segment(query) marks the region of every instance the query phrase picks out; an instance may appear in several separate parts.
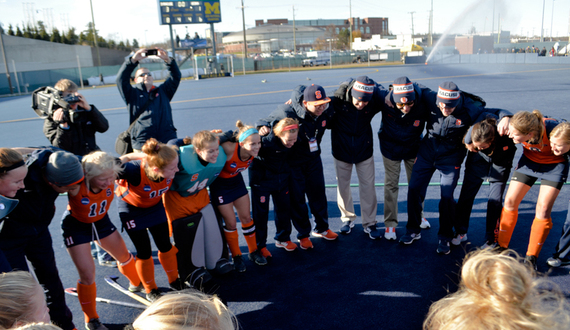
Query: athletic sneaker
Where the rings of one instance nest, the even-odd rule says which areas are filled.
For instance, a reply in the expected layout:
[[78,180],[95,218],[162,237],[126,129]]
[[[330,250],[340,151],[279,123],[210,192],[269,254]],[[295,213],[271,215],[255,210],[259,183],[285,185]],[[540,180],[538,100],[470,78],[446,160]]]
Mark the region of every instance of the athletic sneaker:
[[187,282],[190,286],[196,289],[200,290],[203,286],[206,283],[212,279],[212,275],[203,267],[200,267],[191,273]]
[[276,241],[275,245],[276,247],[285,249],[287,251],[294,251],[297,247],[298,246],[294,243],[290,241],[283,242],[279,241]]
[[338,235],[329,229],[326,229],[328,230],[322,232],[318,232],[315,230],[314,230],[311,232],[312,236],[319,237],[321,237],[327,240],[333,240],[337,239]]
[[420,226],[420,228],[424,229],[428,229],[432,227],[431,226],[427,219],[426,218],[422,218]]
[[311,241],[310,242],[310,238],[306,237],[307,238],[302,238],[299,240],[301,249],[305,250],[312,249],[313,247],[313,245]]
[[249,260],[253,262],[258,265],[262,266],[267,265],[267,261],[266,259],[261,253],[259,249],[258,249],[253,252],[249,253],[248,256]]
[[343,225],[340,229],[340,233],[346,235],[350,233],[352,228],[354,227],[354,221],[346,221],[342,223],[344,224]]
[[374,240],[379,238],[381,237],[381,233],[380,232],[376,227],[376,225],[372,225],[364,228],[364,232],[368,234],[370,238]]
[[176,291],[184,290],[190,288],[179,278],[176,279],[176,280],[168,284],[170,285],[171,290]]
[[532,255],[527,255],[525,258],[524,263],[529,266],[536,271],[537,269],[537,257]]
[[439,243],[437,248],[436,251],[438,254],[442,254],[446,255],[450,253],[450,242],[446,240],[441,239],[440,241],[439,239]]
[[151,302],[154,302],[159,299],[162,295],[162,293],[157,289],[153,289],[148,293],[146,293],[146,299]]
[[234,269],[238,272],[245,272],[246,270],[246,266],[243,260],[242,255],[237,255],[239,256],[234,256],[233,259]]
[[551,257],[547,259],[547,264],[551,267],[559,267],[564,265],[568,265],[570,264],[570,260],[563,259]]
[[144,288],[141,282],[138,286],[135,286],[129,283],[128,291],[135,293],[133,292],[141,292],[145,289]]
[[413,243],[414,240],[419,240],[421,237],[421,233],[406,233],[405,235],[401,237],[399,241],[400,243],[408,245]]
[[463,242],[467,241],[467,234],[462,234],[464,235],[458,234],[456,237],[451,240],[451,244],[455,245],[456,246],[460,245]]
[[272,256],[272,255],[268,250],[266,247],[264,247],[259,250],[261,250],[261,254],[267,259],[267,258],[271,258]]
[[108,328],[101,323],[98,318],[93,318],[95,319],[91,319],[88,323],[85,324],[85,328],[88,330],[108,330]]
[[221,275],[228,273],[233,270],[234,270],[234,266],[229,260],[225,258],[220,258],[216,263],[215,269],[214,270],[216,274]]
[[397,238],[395,227],[386,227],[384,237],[388,240],[396,240]]
[[116,268],[117,266],[117,262],[111,255],[106,252],[102,250],[102,251],[99,252],[98,257],[98,262],[100,266],[112,267]]

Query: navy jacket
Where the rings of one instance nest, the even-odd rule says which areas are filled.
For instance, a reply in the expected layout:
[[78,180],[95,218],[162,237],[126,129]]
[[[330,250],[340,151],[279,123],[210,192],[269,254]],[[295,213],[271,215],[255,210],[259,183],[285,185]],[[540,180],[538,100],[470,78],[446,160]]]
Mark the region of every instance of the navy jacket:
[[14,221],[20,223],[24,223],[41,226],[49,226],[55,213],[55,201],[59,195],[44,179],[44,169],[53,150],[47,149],[38,149],[32,153],[26,161],[28,168],[28,172],[24,180],[25,188],[18,191],[15,197],[19,202],[15,209],[4,219],[7,221]]
[[[516,146],[512,140],[507,135],[501,136],[497,131],[495,135],[494,141],[491,147],[477,152],[479,156],[487,162],[506,168],[509,170],[511,169],[514,156],[516,152]],[[472,135],[472,126],[465,136],[464,140],[465,144],[471,144],[472,142],[471,133]],[[489,114],[486,116],[491,116],[498,120],[498,117],[495,115]]]
[[[322,137],[331,118],[333,111],[330,106],[320,116],[316,118],[307,111],[302,103],[305,86],[299,85],[293,91],[291,97],[292,105],[282,104],[266,118],[260,119],[255,126],[266,126],[273,127],[282,119],[287,117],[299,120],[299,130],[298,139],[292,148],[290,160],[291,165],[298,166],[311,161],[319,157],[321,152],[320,144]],[[319,151],[310,152],[309,142],[312,138],[316,139]]]
[[253,161],[249,168],[249,181],[251,186],[259,185],[265,182],[274,180],[280,175],[288,175],[290,171],[289,161],[291,149],[284,146],[278,137],[276,137],[272,132],[261,138],[261,147],[257,157],[253,159]]
[[[135,87],[131,86],[130,81],[131,74],[139,63],[132,63],[129,57],[121,67],[117,75],[116,81],[120,93],[127,106],[129,113],[129,123],[132,123],[138,115],[137,121],[131,132],[133,149],[141,149],[145,142],[151,137],[155,138],[159,141],[165,143],[177,137],[175,128],[173,122],[172,111],[170,103],[179,85],[181,78],[181,73],[174,59],[171,59],[171,64],[166,64],[170,73],[164,83],[148,92],[143,83],[136,84]],[[151,97],[154,98],[144,112],[141,115],[141,109]]]
[[414,105],[408,114],[404,114],[396,107],[396,103],[393,98],[393,91],[391,91],[385,96],[384,101],[386,105],[382,111],[382,116],[381,125],[378,134],[382,155],[391,160],[398,161],[415,158],[418,152],[426,121],[429,115],[430,110],[428,104],[431,100],[430,95],[431,90],[421,84],[413,83],[415,94],[415,100]]
[[[336,159],[346,163],[356,164],[368,159],[373,156],[373,134],[371,123],[374,116],[384,108],[384,102],[379,98],[374,98],[361,110],[357,110],[352,103],[352,90],[355,80],[353,80],[348,85],[344,84],[339,87],[332,98],[330,103],[333,110],[332,120],[326,127],[331,129],[331,139],[332,155]],[[378,88],[374,93],[379,93]]]
[[418,155],[425,159],[433,162],[433,164],[461,166],[467,150],[463,144],[463,139],[470,126],[479,121],[484,119],[487,112],[493,113],[500,118],[513,114],[508,111],[499,109],[486,109],[484,100],[476,96],[466,93],[462,91],[459,103],[454,111],[446,118],[436,104],[437,92],[429,91],[427,95],[430,112],[426,127],[427,133],[422,140]]

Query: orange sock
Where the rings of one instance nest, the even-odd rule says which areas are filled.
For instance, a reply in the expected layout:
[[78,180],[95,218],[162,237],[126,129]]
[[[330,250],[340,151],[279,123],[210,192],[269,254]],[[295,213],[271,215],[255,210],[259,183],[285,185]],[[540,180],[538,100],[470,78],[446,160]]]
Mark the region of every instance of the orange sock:
[[99,318],[96,309],[96,283],[88,285],[83,284],[78,281],[77,284],[77,292],[82,311],[84,312],[85,322],[86,324],[92,319]]
[[224,233],[229,247],[232,254],[232,256],[237,256],[242,255],[242,253],[239,246],[239,239],[238,235],[237,230],[230,231],[225,228],[224,229]]
[[501,215],[499,231],[498,240],[499,245],[504,248],[508,248],[513,232],[517,222],[518,216],[518,210],[510,211],[503,208]]
[[141,259],[137,258],[135,262],[136,270],[138,275],[141,280],[146,292],[146,293],[150,293],[152,289],[156,289],[158,288],[155,282],[154,273],[154,261],[152,257],[148,259]]
[[165,271],[168,278],[169,283],[174,282],[178,277],[178,271],[177,256],[178,250],[175,246],[171,246],[173,247],[167,252],[163,253],[159,251],[158,254],[158,258],[162,266]]
[[255,226],[253,220],[252,220],[250,224],[245,227],[242,223],[242,226],[243,234],[247,243],[248,247],[249,253],[251,253],[257,250],[257,246],[255,230]]
[[119,271],[126,277],[129,279],[131,285],[136,286],[140,285],[141,281],[137,273],[137,272],[135,264],[135,258],[129,252],[129,259],[124,263],[118,263],[117,262]]
[[552,227],[552,219],[541,219],[535,218],[532,225],[531,230],[528,248],[527,249],[527,255],[538,256],[547,237]]

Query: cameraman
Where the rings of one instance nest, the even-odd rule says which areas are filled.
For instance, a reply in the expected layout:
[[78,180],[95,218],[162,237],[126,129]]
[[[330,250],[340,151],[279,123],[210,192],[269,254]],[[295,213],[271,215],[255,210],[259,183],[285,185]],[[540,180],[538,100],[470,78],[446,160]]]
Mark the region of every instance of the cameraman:
[[53,146],[63,149],[77,155],[83,156],[92,151],[101,149],[97,145],[95,139],[95,133],[98,132],[102,133],[108,130],[109,124],[107,120],[103,115],[95,106],[88,104],[84,96],[77,92],[78,88],[74,82],[68,79],[62,79],[53,86],[60,92],[61,98],[68,99],[69,107],[56,109],[45,119],[43,131],[45,135]]

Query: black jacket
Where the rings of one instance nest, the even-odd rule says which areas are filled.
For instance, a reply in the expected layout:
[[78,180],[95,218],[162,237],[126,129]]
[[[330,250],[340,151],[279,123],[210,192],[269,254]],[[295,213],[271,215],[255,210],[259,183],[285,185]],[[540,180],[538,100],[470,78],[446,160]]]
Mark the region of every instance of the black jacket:
[[93,105],[91,105],[91,111],[86,111],[78,112],[76,118],[73,123],[67,121],[69,127],[66,129],[60,127],[59,123],[54,121],[51,117],[45,118],[43,130],[45,135],[53,146],[81,156],[85,155],[92,151],[101,149],[96,144],[95,132],[105,133],[109,127],[109,123],[102,113]]
[[249,182],[251,186],[258,185],[258,186],[266,182],[274,180],[280,175],[288,176],[290,172],[290,167],[288,162],[291,149],[284,146],[280,140],[272,132],[261,138],[261,147],[257,157],[253,159],[253,161],[249,168]]
[[[169,76],[164,83],[148,92],[143,83],[136,84],[135,87],[131,86],[130,81],[131,74],[139,63],[132,63],[129,57],[121,67],[116,78],[117,86],[124,101],[126,102],[129,113],[129,124],[138,119],[131,132],[131,136],[133,148],[140,150],[146,141],[150,138],[155,138],[159,141],[165,143],[172,139],[176,138],[176,130],[173,123],[172,111],[170,103],[179,85],[181,78],[181,73],[174,59],[167,65],[169,72]],[[141,115],[141,109],[147,102],[152,95],[153,99]]]
[[393,91],[391,91],[385,96],[384,101],[386,105],[382,111],[382,119],[378,135],[380,143],[380,149],[383,156],[391,160],[398,161],[416,158],[417,155],[428,115],[430,110],[428,104],[432,100],[428,97],[430,89],[420,84],[413,83],[415,94],[415,98],[414,105],[408,114],[404,114],[396,107],[396,103],[393,98]]
[[[299,85],[293,91],[291,97],[292,105],[282,104],[266,118],[260,119],[255,126],[268,126],[272,128],[282,119],[287,117],[299,120],[299,130],[298,139],[292,148],[290,163],[295,166],[298,166],[311,161],[320,156],[321,151],[320,144],[322,137],[331,118],[333,111],[330,106],[320,116],[315,118],[305,108],[302,102],[304,97],[305,86]],[[318,146],[318,151],[310,152],[309,142],[312,139],[316,139]]]
[[[332,155],[336,159],[346,163],[357,164],[373,156],[373,134],[371,123],[374,116],[384,108],[384,103],[382,99],[378,98],[374,98],[361,110],[357,110],[352,101],[352,90],[355,80],[352,80],[348,85],[342,84],[337,90],[331,100],[331,107],[334,111],[330,122],[326,127],[331,129],[331,143]],[[375,93],[379,93],[376,89]]]
[[32,153],[26,161],[28,168],[28,172],[24,180],[25,188],[18,191],[15,197],[19,202],[16,208],[4,219],[7,221],[12,221],[36,225],[42,225],[48,227],[55,213],[55,201],[59,195],[47,182],[44,178],[44,169],[48,161],[50,156],[54,150],[46,149],[38,149]]

